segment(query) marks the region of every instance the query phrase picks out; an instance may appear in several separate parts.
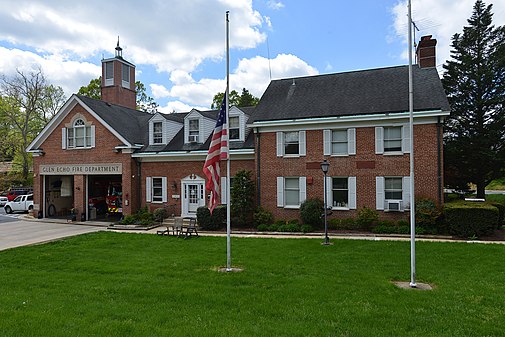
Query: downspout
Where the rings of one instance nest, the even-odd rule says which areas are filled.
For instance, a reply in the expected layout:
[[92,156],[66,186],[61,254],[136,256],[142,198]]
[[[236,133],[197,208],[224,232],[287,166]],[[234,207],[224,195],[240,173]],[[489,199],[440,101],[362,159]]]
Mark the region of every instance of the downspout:
[[257,159],[256,157],[257,163],[257,168],[256,166],[257,174],[257,207],[261,207],[261,190],[260,175],[261,177],[260,170],[261,167],[260,162],[260,134],[258,128],[255,129],[256,133],[256,147]]
[[141,184],[142,180],[141,171],[141,163],[139,159],[135,158],[134,158],[137,165],[137,209],[138,211],[141,207]]
[[443,158],[442,157],[442,140],[441,142],[442,136],[442,125],[440,120],[440,116],[438,116],[437,119],[437,159],[438,187],[438,191],[439,205],[440,207],[443,203],[444,199],[443,190],[443,181],[442,162]]

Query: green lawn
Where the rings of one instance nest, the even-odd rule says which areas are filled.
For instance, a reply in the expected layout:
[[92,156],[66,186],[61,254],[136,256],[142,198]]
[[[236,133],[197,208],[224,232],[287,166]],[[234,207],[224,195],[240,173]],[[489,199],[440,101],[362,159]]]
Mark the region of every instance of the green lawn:
[[104,232],[85,235],[43,245],[19,248],[0,252],[0,336],[296,336],[503,336],[505,329],[505,245],[417,242],[417,280],[435,285],[434,291],[402,290],[391,284],[391,280],[410,280],[410,243],[404,242],[335,240],[333,246],[320,246],[321,239],[246,239],[232,238],[233,265],[245,269],[240,273],[217,273],[216,268],[226,263],[226,238],[204,237],[187,240],[149,235]]

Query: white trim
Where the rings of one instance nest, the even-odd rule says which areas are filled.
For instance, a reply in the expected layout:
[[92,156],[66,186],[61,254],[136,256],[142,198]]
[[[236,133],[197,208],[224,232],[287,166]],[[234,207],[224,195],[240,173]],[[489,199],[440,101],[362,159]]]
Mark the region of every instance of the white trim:
[[410,153],[410,125],[407,123],[402,126],[402,152],[405,153]]
[[[146,162],[180,161],[201,161],[205,159],[209,150],[197,150],[188,152],[184,151],[162,152],[136,153],[132,153],[132,158],[141,158],[141,161]],[[230,157],[231,161],[244,160],[251,159],[255,159],[255,149],[234,149],[230,151]]]
[[60,148],[65,149],[67,148],[67,131],[66,127],[63,127],[62,130],[62,147]]
[[167,177],[161,177],[162,179],[162,202],[165,203],[168,201],[167,190]]
[[276,132],[276,149],[277,157],[282,157],[284,154],[284,133],[282,132]]
[[96,145],[95,136],[96,131],[95,133],[96,128],[94,124],[92,125],[91,126],[91,131],[90,129],[91,135],[90,134],[91,138],[90,141],[91,143],[91,148],[95,148]]
[[409,210],[410,208],[410,176],[404,176],[402,180],[402,197],[403,205],[402,210]]

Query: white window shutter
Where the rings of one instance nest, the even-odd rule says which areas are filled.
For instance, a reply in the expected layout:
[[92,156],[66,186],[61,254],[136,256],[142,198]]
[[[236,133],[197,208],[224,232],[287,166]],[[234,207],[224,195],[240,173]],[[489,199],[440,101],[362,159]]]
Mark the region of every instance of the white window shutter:
[[299,177],[299,196],[300,206],[306,199],[306,177]]
[[277,153],[277,157],[282,157],[284,153],[284,143],[283,139],[284,135],[283,132],[277,132],[276,135]]
[[332,135],[331,130],[323,130],[323,141],[324,155],[331,155],[331,145]]
[[227,202],[227,177],[221,177],[221,204],[226,204]]
[[91,125],[91,144],[90,144],[93,149],[95,146],[95,125]]
[[384,131],[383,127],[376,127],[375,130],[375,153],[378,154],[383,154],[384,152],[384,139],[383,133],[384,135]]
[[349,209],[356,209],[357,207],[356,194],[356,177],[349,177],[348,180],[348,205]]
[[201,119],[199,119],[198,124],[199,128],[199,132],[198,137],[199,141],[197,142],[202,143],[204,142],[202,128],[203,130],[203,125],[201,124],[203,124]]
[[150,177],[146,177],[146,202],[151,202],[152,200],[152,178]]
[[66,128],[62,128],[62,149],[66,149],[67,147],[67,130]]
[[333,178],[331,177],[326,177],[326,191],[327,205],[331,207],[333,204],[333,199],[332,186]]
[[348,142],[348,154],[351,155],[355,155],[356,153],[356,129],[354,128],[350,128],[347,130]]
[[299,155],[301,156],[305,156],[306,154],[306,131],[299,131]]
[[410,134],[410,125],[408,124],[404,124],[402,128],[402,147],[403,153],[410,153],[410,141],[411,143]]
[[153,135],[154,131],[154,127],[153,124],[155,124],[151,121],[149,124],[149,143],[150,145],[154,144],[154,139]]
[[405,176],[402,180],[402,193],[403,205],[403,209],[410,209],[410,178],[409,176]]
[[284,207],[284,178],[282,177],[277,177],[277,207]]
[[379,210],[384,210],[384,177],[376,177],[376,209]]
[[167,179],[166,177],[162,177],[162,202],[166,203],[168,201],[167,190]]

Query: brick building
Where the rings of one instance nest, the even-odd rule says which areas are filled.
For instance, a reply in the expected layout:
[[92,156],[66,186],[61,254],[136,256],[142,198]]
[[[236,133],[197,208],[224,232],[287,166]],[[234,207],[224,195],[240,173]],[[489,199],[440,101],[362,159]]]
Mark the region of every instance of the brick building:
[[[330,164],[327,180],[327,197],[336,217],[348,217],[364,206],[379,210],[387,218],[409,210],[409,181],[408,66],[393,67],[271,81],[256,108],[230,108],[230,139],[231,175],[241,169],[252,170],[257,188],[257,203],[275,214],[276,218],[292,219],[299,216],[299,206],[306,198],[323,197],[324,178],[320,168],[321,161],[326,158]],[[123,59],[118,45],[115,58],[102,60],[102,101],[74,94],[29,147],[34,156],[34,192],[35,208],[45,217],[57,216],[75,207],[87,220],[101,213],[120,211],[127,215],[144,206],[152,210],[159,207],[167,207],[176,215],[195,216],[196,208],[205,204],[207,197],[202,169],[218,111],[201,111],[194,109],[188,113],[150,114],[135,110],[135,66]],[[420,66],[414,65],[414,141],[416,172],[416,196],[429,198],[441,203],[443,195],[442,138],[442,121],[449,113],[449,105],[434,65],[436,40],[423,36],[418,48]]]

